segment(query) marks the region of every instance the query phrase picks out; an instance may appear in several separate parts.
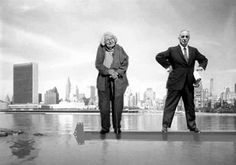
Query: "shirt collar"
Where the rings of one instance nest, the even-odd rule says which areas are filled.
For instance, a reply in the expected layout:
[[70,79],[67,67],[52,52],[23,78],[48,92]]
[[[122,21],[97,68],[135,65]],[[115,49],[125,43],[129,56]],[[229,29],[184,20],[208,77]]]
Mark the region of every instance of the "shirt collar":
[[[182,50],[184,49],[184,47],[180,44],[179,44]],[[188,45],[187,44],[185,48],[187,49],[188,49]]]
[[[180,43],[179,46],[182,48],[180,49],[184,49],[184,48]],[[186,45],[185,48],[188,49],[188,45]]]

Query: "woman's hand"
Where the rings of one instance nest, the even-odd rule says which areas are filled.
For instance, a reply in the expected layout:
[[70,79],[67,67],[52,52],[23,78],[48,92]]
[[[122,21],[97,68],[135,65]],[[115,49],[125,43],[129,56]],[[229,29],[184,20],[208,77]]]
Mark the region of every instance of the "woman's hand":
[[113,79],[117,79],[118,77],[118,73],[113,70],[114,69],[109,69],[108,72],[111,78],[112,76]]

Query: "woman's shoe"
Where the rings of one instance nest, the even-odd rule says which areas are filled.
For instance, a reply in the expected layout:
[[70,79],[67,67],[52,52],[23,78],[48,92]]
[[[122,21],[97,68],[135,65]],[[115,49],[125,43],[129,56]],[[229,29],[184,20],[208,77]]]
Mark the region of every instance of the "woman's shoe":
[[114,133],[116,134],[120,134],[121,132],[121,130],[119,129],[114,129]]
[[104,134],[109,133],[109,130],[105,130],[103,128],[100,132],[100,134]]

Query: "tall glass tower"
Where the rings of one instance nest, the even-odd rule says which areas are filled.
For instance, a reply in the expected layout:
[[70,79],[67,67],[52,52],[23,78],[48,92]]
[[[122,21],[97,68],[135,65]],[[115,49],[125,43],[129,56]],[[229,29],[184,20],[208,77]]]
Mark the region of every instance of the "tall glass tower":
[[13,100],[14,104],[25,104],[27,103],[38,104],[38,65],[35,63],[25,63],[21,64],[15,64],[13,70]]

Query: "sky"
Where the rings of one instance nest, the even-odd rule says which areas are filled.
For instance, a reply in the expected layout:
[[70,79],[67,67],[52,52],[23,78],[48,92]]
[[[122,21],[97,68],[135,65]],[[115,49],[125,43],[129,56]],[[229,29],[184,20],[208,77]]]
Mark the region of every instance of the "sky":
[[95,63],[96,53],[102,34],[108,31],[111,32],[117,36],[119,45],[121,45],[129,56],[129,65],[127,73],[129,81],[129,87],[132,92],[143,92],[148,88],[153,88],[158,98],[163,98],[166,93],[166,81],[169,74],[155,60],[156,54],[178,44],[178,36],[181,29],[189,29],[191,37],[189,45],[195,47],[208,58],[209,62],[206,70],[201,74],[203,82],[203,88],[209,88],[210,78],[214,78],[214,90],[217,95],[229,86],[232,91],[236,82],[236,11],[236,0],[230,0],[121,0],[21,0],[0,0],[0,99],[5,99],[6,95],[13,96],[13,64],[34,62],[38,64],[39,68],[39,93],[43,94],[48,90],[57,87],[61,98],[65,98],[65,91],[68,76],[73,87],[78,86],[80,93],[88,93],[89,86],[96,85],[96,79],[98,72],[95,68]]

